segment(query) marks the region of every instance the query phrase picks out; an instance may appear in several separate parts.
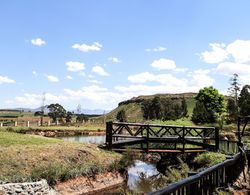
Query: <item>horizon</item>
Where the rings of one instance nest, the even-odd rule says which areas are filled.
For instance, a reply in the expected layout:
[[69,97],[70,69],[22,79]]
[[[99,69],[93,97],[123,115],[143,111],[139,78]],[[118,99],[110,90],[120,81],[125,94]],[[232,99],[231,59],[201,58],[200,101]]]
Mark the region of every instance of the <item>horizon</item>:
[[64,106],[68,110],[74,110],[79,103],[82,108],[92,110],[96,109],[111,110],[119,105],[117,103],[142,95],[188,93],[196,93],[203,87],[212,86],[219,90],[221,94],[227,95],[227,90],[230,86],[229,80],[234,73],[238,73],[242,86],[250,83],[250,30],[247,25],[250,18],[249,6],[250,2],[245,0],[239,2],[222,0],[218,1],[166,1],[120,1],[110,0],[103,2],[95,1],[78,1],[70,2],[65,0],[61,1],[19,1],[0,1],[1,31],[0,42],[1,62],[0,85],[2,94],[0,100],[0,108],[39,108],[42,104],[42,97],[45,92],[45,104],[58,103]]

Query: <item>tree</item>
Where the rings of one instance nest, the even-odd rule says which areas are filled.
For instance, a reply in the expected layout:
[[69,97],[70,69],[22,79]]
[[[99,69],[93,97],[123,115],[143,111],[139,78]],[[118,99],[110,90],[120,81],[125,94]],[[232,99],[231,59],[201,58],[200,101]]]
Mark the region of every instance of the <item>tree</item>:
[[221,94],[219,94],[218,90],[211,86],[209,87],[205,87],[199,91],[199,92],[195,98],[197,102],[193,111],[194,118],[193,116],[192,119],[198,117],[198,113],[200,113],[199,109],[205,109],[206,111],[207,112],[203,111],[202,114],[204,114],[207,116],[202,116],[203,118],[201,123],[206,123],[204,122],[211,123],[212,123],[216,121],[217,116],[221,114],[225,111],[225,107],[224,96]]
[[194,123],[198,124],[202,124],[207,122],[209,121],[211,117],[211,113],[209,113],[202,102],[198,101],[196,101],[195,108],[194,106],[193,113],[191,119]]
[[83,123],[83,121],[87,121],[88,119],[88,117],[84,114],[77,114],[76,121],[78,123]]
[[239,102],[238,100],[239,107],[239,111],[240,115],[245,116],[249,116],[250,114],[250,85],[244,85],[242,89],[239,96]]
[[238,116],[238,108],[236,104],[234,99],[230,97],[229,97],[227,101],[227,108],[228,118],[229,122],[236,121]]
[[227,108],[229,121],[236,121],[239,113],[239,109],[238,101],[240,89],[239,77],[238,74],[235,73],[230,79],[230,85],[231,85],[228,89],[228,91],[229,95],[233,98],[229,98],[227,104]]
[[238,100],[240,89],[239,77],[238,74],[234,73],[232,77],[230,79],[230,83],[231,87],[228,88],[229,95],[233,97],[236,105],[238,106]]
[[183,117],[187,117],[188,112],[187,108],[187,104],[185,98],[183,98],[181,102],[182,118]]
[[66,118],[65,119],[66,123],[71,123],[72,117],[73,116],[72,112],[69,112],[69,110],[66,114]]
[[36,111],[34,114],[34,116],[43,116],[44,115],[42,111]]
[[123,109],[119,111],[118,112],[116,116],[116,119],[120,122],[126,122],[127,121],[125,112]]
[[57,104],[50,104],[48,107],[49,111],[48,115],[51,119],[52,117],[53,122],[56,122],[58,118],[60,120],[61,120],[65,117],[66,113],[66,111],[60,104],[56,103]]
[[159,96],[157,96],[153,98],[151,105],[151,110],[153,111],[152,115],[153,113],[153,118],[157,119],[161,119],[161,106],[162,108],[161,103],[161,101]]

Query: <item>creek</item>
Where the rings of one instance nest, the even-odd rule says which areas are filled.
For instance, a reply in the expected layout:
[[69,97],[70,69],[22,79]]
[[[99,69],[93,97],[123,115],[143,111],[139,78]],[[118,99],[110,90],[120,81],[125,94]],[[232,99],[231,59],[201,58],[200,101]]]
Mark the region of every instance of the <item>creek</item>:
[[[111,191],[114,192],[121,192],[128,191],[136,193],[145,193],[153,191],[159,189],[165,185],[166,185],[166,183],[162,174],[157,170],[156,165],[155,163],[143,161],[141,160],[135,160],[134,164],[129,167],[128,166],[127,172],[128,176],[127,183],[119,189],[113,190]],[[105,142],[105,136],[97,136],[79,135],[81,136],[76,136],[60,137],[60,139],[67,141],[75,141],[85,143],[100,144],[104,144]]]

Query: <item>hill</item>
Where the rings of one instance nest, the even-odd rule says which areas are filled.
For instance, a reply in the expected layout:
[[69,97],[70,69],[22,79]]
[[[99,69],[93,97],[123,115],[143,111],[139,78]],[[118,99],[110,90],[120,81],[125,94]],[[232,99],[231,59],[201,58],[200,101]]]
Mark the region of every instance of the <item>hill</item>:
[[141,103],[146,100],[152,99],[157,96],[161,98],[169,98],[172,100],[180,100],[184,97],[187,103],[188,111],[189,118],[192,114],[192,111],[194,107],[195,102],[194,97],[198,94],[196,93],[181,93],[179,94],[160,94],[141,96],[135,97],[129,100],[124,101],[119,103],[117,108],[116,108],[104,116],[99,117],[94,120],[98,121],[111,120],[115,120],[118,112],[123,109],[125,111],[127,118],[128,122],[141,122],[145,119],[143,119],[143,114],[141,108]]

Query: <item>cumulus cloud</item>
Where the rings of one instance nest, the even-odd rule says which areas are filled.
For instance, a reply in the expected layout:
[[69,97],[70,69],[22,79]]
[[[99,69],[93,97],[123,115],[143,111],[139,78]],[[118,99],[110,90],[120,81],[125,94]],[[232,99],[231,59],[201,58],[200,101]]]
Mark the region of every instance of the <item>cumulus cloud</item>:
[[108,58],[108,60],[113,62],[114,63],[120,63],[121,62],[120,59],[119,59],[116,57],[112,57]]
[[67,75],[66,78],[70,80],[74,79],[69,75]]
[[0,84],[7,83],[15,83],[15,80],[11,79],[7,76],[1,76],[0,74]]
[[[14,99],[6,101],[4,102],[8,105],[14,106],[21,107],[38,108],[37,107],[41,106],[41,103],[43,96],[44,95],[32,93],[25,93],[21,96],[16,96]],[[66,96],[62,95],[56,95],[49,93],[47,93],[45,94],[46,104],[49,104],[57,102],[62,103],[66,101],[67,101],[68,98]]]
[[100,66],[95,66],[91,69],[93,70],[91,71],[101,76],[109,76],[109,74]]
[[202,60],[203,60],[207,63],[215,64],[223,61],[228,58],[228,52],[226,50],[226,45],[222,43],[221,44],[217,43],[212,43],[208,45],[212,48],[212,51],[208,51],[202,52],[200,56]]
[[158,47],[149,49],[146,49],[147,52],[159,52],[164,51],[167,49],[165,47],[159,46]]
[[36,46],[41,46],[46,44],[46,43],[43,39],[39,38],[35,38],[37,39],[33,39],[32,38],[31,43]]
[[77,72],[81,71],[85,69],[85,64],[80,62],[74,61],[68,61],[70,62],[66,62],[67,70],[73,72]]
[[50,75],[44,75],[47,77],[48,81],[53,82],[59,82],[59,80],[56,76]]
[[150,65],[153,67],[159,70],[172,70],[176,68],[176,66],[175,61],[169,59],[161,58],[161,59],[153,61],[154,62]]
[[88,80],[87,81],[87,82],[95,84],[102,84],[102,82],[94,79],[90,79]]
[[200,54],[201,58],[202,59],[207,63],[217,64],[217,69],[216,67],[217,72],[225,74],[231,74],[236,73],[244,75],[250,74],[250,40],[236,40],[226,45],[227,44],[222,44],[216,43],[210,44],[212,51],[206,51]]
[[98,42],[94,42],[92,45],[88,45],[84,43],[82,44],[78,44],[78,43],[73,45],[72,47],[73,49],[77,49],[83,52],[98,51],[100,51],[103,46],[99,43]]

